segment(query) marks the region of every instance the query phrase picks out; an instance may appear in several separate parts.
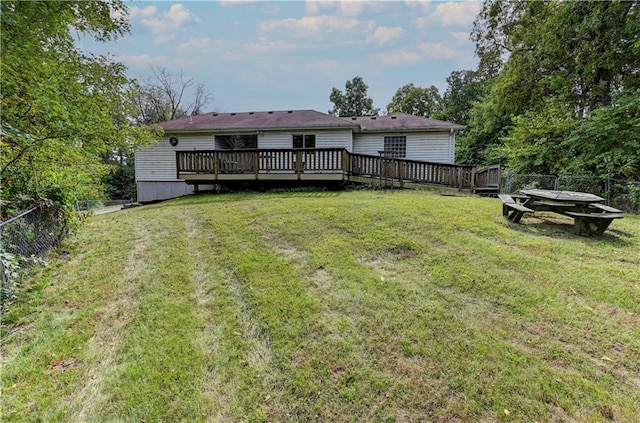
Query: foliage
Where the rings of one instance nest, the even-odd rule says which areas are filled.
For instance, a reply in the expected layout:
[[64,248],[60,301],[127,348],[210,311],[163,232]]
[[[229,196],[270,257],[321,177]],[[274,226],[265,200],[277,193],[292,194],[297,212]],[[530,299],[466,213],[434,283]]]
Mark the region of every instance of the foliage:
[[[563,165],[561,155],[555,154],[566,146],[567,126],[553,120],[550,128],[544,129],[541,119],[554,116],[576,120],[567,127],[571,129],[581,126],[581,122],[599,109],[611,106],[613,98],[619,93],[632,93],[640,84],[640,48],[640,8],[637,1],[623,2],[566,2],[558,1],[542,2],[490,0],[485,2],[475,23],[472,38],[476,43],[476,51],[480,58],[479,70],[490,76],[487,94],[474,107],[469,120],[469,131],[464,135],[462,156],[482,160],[490,159],[505,141],[512,146],[501,150],[508,153],[508,157],[500,157],[521,168],[559,168]],[[634,158],[633,144],[622,144],[620,150]],[[581,154],[599,147],[591,146],[574,150]],[[579,141],[582,146],[594,143],[593,139],[586,138]],[[604,161],[616,163],[621,161],[612,157]],[[593,160],[587,157],[583,161]]]
[[135,168],[134,163],[127,162],[123,164],[117,165],[111,168],[104,179],[105,193],[109,199],[133,199],[137,198],[137,189],[135,179]]
[[398,89],[394,95],[391,101],[387,106],[387,113],[405,113],[418,116],[429,117],[433,117],[440,113],[442,109],[442,99],[437,88],[433,85],[427,88],[417,87],[410,83]]
[[469,115],[474,103],[480,99],[484,93],[486,84],[484,79],[479,71],[466,70],[460,71],[453,71],[446,79],[448,85],[442,99],[442,109],[436,116],[440,119],[457,123],[462,125],[466,125],[470,117]]
[[584,119],[580,123],[560,144],[563,154],[574,158],[566,167],[567,172],[609,175],[622,178],[640,180],[640,89],[633,92],[625,92],[614,98],[610,106],[598,109]]
[[627,215],[602,237],[584,238],[571,234],[570,218],[532,219],[516,226],[502,219],[500,202],[495,199],[441,196],[409,191],[205,195],[89,218],[70,248],[70,257],[24,283],[29,289],[10,311],[8,332],[3,339],[3,421],[213,421],[228,422],[264,420],[288,422],[307,421],[634,421],[640,413],[640,394],[635,383],[640,355],[638,238],[640,218]]
[[14,254],[4,251],[3,246],[0,246],[0,278],[1,282],[0,291],[0,307],[4,314],[4,307],[5,303],[16,298],[16,292],[20,284],[20,262],[19,257]]
[[503,154],[498,152],[502,144],[502,138],[507,134],[511,124],[511,115],[506,112],[503,98],[486,95],[473,104],[473,108],[469,112],[469,118],[467,122],[467,128],[456,141],[456,159],[457,163],[476,165],[503,164],[504,160]]
[[[152,76],[143,83],[134,83],[130,92],[132,101],[136,107],[136,122],[141,125],[149,125],[188,116],[202,113],[202,109],[208,102],[211,95],[206,89],[203,83],[196,84],[193,78],[186,78],[182,71],[179,75],[174,74],[162,67],[151,67]],[[190,102],[186,103],[188,94]],[[192,89],[192,93],[187,93]]]
[[527,174],[560,174],[573,162],[577,157],[567,152],[563,145],[563,141],[579,122],[571,117],[571,112],[560,106],[550,104],[539,112],[529,111],[522,115],[513,118],[514,126],[504,140],[501,157],[507,164],[508,168],[516,173]]
[[373,100],[367,96],[367,91],[368,87],[360,76],[356,76],[350,81],[346,81],[344,92],[334,87],[329,98],[334,105],[333,109],[328,112],[329,114],[340,117],[359,116],[377,116],[380,109],[373,107]]
[[2,35],[1,39],[3,59],[0,63],[2,119],[0,172],[3,182],[1,197],[4,202],[14,202],[21,193],[36,198],[48,198],[70,207],[77,197],[102,197],[101,178],[108,170],[102,159],[123,145],[136,145],[151,142],[156,139],[157,133],[144,127],[133,127],[129,124],[133,109],[127,91],[129,82],[123,65],[107,57],[86,55],[74,45],[73,31],[92,36],[99,41],[113,39],[128,32],[129,27],[126,21],[126,8],[121,1],[68,2],[64,1],[36,2],[2,1],[1,6]]

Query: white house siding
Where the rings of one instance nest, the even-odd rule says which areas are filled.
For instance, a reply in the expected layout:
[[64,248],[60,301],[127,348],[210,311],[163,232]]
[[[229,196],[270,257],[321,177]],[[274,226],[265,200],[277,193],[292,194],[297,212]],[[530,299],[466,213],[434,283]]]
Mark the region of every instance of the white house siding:
[[277,149],[292,148],[292,137],[290,132],[266,132],[263,134],[258,136],[258,149]]
[[178,146],[174,147],[169,144],[168,137],[164,137],[156,144],[149,146],[142,147],[136,151],[135,158],[136,181],[177,181],[176,156],[175,151],[187,151],[210,150],[214,148],[214,137],[210,135],[202,136],[178,136],[179,140]]
[[406,159],[427,161],[443,163],[454,163],[453,150],[453,141],[447,132],[433,132],[435,133],[407,134],[407,146]]
[[353,134],[353,152],[356,154],[374,155],[377,156],[379,155],[379,151],[383,150],[384,144],[384,134]]
[[292,138],[293,134],[316,134],[316,148],[345,148],[351,151],[352,147],[352,138],[351,129],[345,130],[314,130],[266,132],[258,137],[258,148],[263,149],[277,149],[284,148],[288,149],[292,148]]
[[316,148],[345,148],[349,151],[352,151],[353,146],[352,137],[352,133],[350,129],[349,130],[333,131],[321,131],[315,132],[316,136]]
[[445,163],[454,163],[454,137],[450,136],[448,132],[424,132],[422,133],[389,133],[367,134],[354,134],[353,145],[355,154],[379,155],[379,151],[384,150],[384,136],[390,136],[404,135],[407,137],[406,154],[406,159],[415,160]]
[[[178,146],[173,147],[169,143],[169,137],[164,137],[156,144],[139,148],[135,155],[135,167],[138,202],[149,202],[179,197],[193,192],[194,187],[186,184],[183,180],[177,179],[176,158],[175,151],[187,151],[210,150],[214,148],[214,137],[210,135],[199,136],[197,135],[185,136],[180,135]],[[202,185],[201,190],[211,189],[214,187]]]

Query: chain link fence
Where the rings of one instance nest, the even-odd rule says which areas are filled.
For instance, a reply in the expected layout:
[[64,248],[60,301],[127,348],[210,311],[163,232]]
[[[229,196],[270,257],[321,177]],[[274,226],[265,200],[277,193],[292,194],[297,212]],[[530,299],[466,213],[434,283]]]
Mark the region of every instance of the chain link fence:
[[61,208],[50,204],[42,203],[16,214],[12,217],[0,222],[0,278],[1,282],[0,297],[0,303],[4,304],[6,300],[13,298],[19,282],[19,273],[45,258],[52,247],[59,247],[61,242],[69,233],[68,219]]
[[588,192],[605,198],[606,204],[629,213],[640,214],[640,181],[624,180],[607,177],[597,177],[585,175],[573,175],[565,176],[526,174],[512,174],[508,172],[502,183],[501,192],[515,193],[521,189],[529,189],[534,188],[569,191]]
[[124,199],[120,200],[80,200],[76,202],[75,208],[81,215],[94,214],[100,214],[106,212],[114,211],[129,207],[133,205],[133,199]]

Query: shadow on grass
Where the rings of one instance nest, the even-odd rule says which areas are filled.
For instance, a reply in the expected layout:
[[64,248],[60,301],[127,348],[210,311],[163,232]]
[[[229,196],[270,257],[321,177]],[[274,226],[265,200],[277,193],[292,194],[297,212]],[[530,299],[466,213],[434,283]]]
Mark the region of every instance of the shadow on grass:
[[537,216],[523,218],[519,224],[510,224],[511,228],[519,232],[532,235],[552,237],[552,238],[582,240],[585,242],[603,242],[622,247],[626,247],[636,245],[634,234],[615,228],[615,222],[601,235],[579,235],[575,233],[573,220],[544,215],[537,215]]

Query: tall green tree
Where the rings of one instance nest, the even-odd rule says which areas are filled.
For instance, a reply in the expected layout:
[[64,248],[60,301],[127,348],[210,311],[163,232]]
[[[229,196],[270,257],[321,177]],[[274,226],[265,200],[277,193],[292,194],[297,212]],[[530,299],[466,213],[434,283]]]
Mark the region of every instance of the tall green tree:
[[1,137],[0,176],[2,180],[1,200],[7,205],[25,196],[50,198],[70,205],[77,196],[99,196],[102,192],[101,178],[109,169],[103,159],[122,146],[150,142],[158,135],[155,131],[142,127],[132,127],[129,123],[134,112],[127,89],[131,81],[126,76],[124,66],[108,57],[96,56],[83,53],[74,44],[74,34],[83,34],[104,42],[129,32],[126,16],[127,9],[121,1],[57,1],[37,2],[1,1],[0,6],[2,60],[0,64],[0,81],[2,88],[0,95],[2,128]]
[[[562,164],[559,155],[553,153],[569,131],[580,126],[582,121],[601,108],[610,107],[613,99],[618,93],[631,92],[640,85],[640,8],[637,1],[583,2],[549,1],[545,2],[486,0],[475,23],[472,34],[483,71],[490,75],[497,71],[496,77],[490,78],[487,92],[470,113],[469,128],[466,134],[468,151],[474,151],[474,157],[482,162],[492,159],[514,164],[517,158],[523,169],[530,168],[542,172],[548,172]],[[518,154],[514,147],[534,147],[531,154]],[[557,118],[545,127],[544,122],[551,117]],[[594,140],[584,139],[583,143],[590,143]]]
[[398,89],[394,95],[391,101],[387,106],[387,113],[405,113],[413,115],[428,117],[433,117],[442,112],[442,99],[437,88],[433,86],[423,88],[416,87],[412,82]]
[[333,109],[327,113],[340,117],[355,116],[377,116],[380,109],[373,106],[373,101],[367,94],[368,87],[362,77],[356,76],[350,81],[346,81],[344,92],[334,87],[331,92],[329,99],[334,105]]
[[482,76],[481,72],[472,70],[463,70],[459,71],[453,71],[446,79],[448,85],[442,99],[442,109],[438,116],[441,119],[465,125],[469,119],[470,112],[475,102],[479,100],[485,92],[486,82]]

